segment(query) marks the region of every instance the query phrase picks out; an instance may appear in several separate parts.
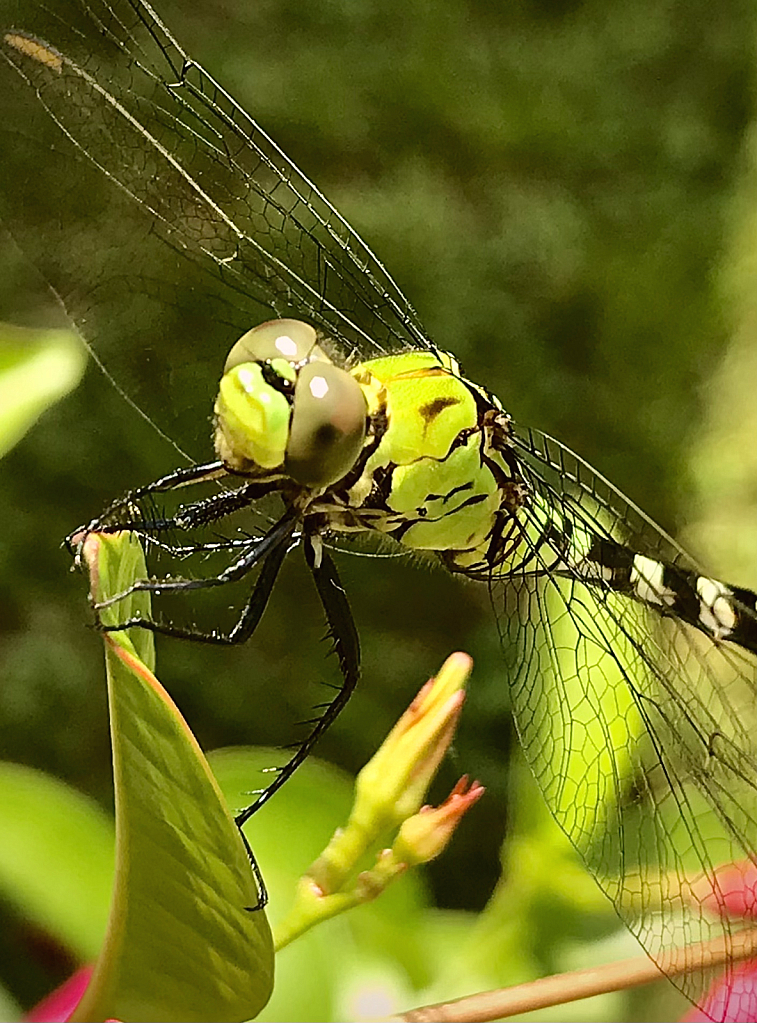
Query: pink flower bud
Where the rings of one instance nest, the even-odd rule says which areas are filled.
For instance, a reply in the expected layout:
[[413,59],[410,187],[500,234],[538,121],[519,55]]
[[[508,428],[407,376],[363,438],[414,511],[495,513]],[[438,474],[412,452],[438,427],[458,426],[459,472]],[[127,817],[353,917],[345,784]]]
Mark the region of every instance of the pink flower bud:
[[418,812],[403,823],[393,846],[392,851],[396,858],[409,865],[428,862],[436,857],[444,850],[462,817],[467,811],[484,793],[484,788],[475,780],[468,788],[468,777],[463,775],[444,803],[437,807],[424,806]]

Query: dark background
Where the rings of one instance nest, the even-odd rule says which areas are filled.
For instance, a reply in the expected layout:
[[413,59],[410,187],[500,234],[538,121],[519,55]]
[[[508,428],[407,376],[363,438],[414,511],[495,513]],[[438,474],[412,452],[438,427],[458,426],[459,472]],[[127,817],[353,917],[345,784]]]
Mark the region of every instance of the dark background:
[[[751,4],[638,0],[616,2],[425,3],[222,0],[213,4],[161,0],[157,10],[188,50],[248,109],[363,235],[409,297],[435,341],[457,353],[470,377],[488,384],[518,421],[539,426],[577,450],[674,534],[687,523],[693,487],[687,460],[712,375],[726,350],[730,326],[717,289],[717,271],[730,238],[729,210],[742,167],[744,133],[752,111],[754,15]],[[92,365],[79,390],[47,414],[0,466],[0,748],[3,757],[50,771],[108,803],[110,770],[99,640],[90,629],[84,578],[72,574],[60,540],[117,494],[172,469],[172,454]],[[477,662],[459,742],[441,784],[446,789],[463,770],[484,780],[489,790],[432,876],[440,905],[483,906],[497,878],[497,852],[507,824],[507,762],[514,739],[494,625],[485,590],[405,560],[352,557],[339,562],[363,643],[364,679],[349,708],[320,745],[318,754],[356,771],[422,682],[454,648],[469,650]],[[159,649],[160,675],[204,746],[290,743],[333,674],[315,599],[298,556],[287,565],[261,629],[247,649],[220,652],[163,641]],[[39,279],[7,237],[0,237],[0,318],[27,325],[51,323],[58,316]],[[38,976],[9,965],[8,981],[24,1000],[34,995]],[[22,924],[11,916],[0,930],[9,948],[18,946]]]

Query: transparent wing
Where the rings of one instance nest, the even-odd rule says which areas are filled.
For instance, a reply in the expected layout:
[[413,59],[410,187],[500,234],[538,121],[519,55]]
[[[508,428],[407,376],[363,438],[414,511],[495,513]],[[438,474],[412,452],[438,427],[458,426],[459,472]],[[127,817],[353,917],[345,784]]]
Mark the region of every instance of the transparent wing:
[[185,54],[148,5],[137,0],[59,0],[53,8],[20,0],[3,31],[0,89],[2,97],[2,216],[19,243],[55,290],[104,369],[159,427],[199,458],[209,454],[208,416],[227,350],[240,333],[273,314],[309,318],[363,358],[391,348],[428,344],[411,307],[377,258],[317,189],[218,84]]
[[[664,967],[666,951],[720,935],[730,944],[741,927],[710,912],[690,887],[697,877],[708,878],[715,902],[721,894],[715,868],[730,862],[754,859],[757,846],[757,658],[732,644],[716,642],[675,618],[661,618],[652,609],[602,584],[587,586],[577,573],[552,574],[544,563],[542,569],[491,584],[511,683],[514,714],[524,750],[551,810],[626,923],[656,961]],[[644,555],[692,569],[697,568],[676,544],[587,465],[553,439],[533,431],[517,440],[527,481],[567,527],[617,541]],[[692,1000],[700,999],[706,976],[701,967],[677,982]]]

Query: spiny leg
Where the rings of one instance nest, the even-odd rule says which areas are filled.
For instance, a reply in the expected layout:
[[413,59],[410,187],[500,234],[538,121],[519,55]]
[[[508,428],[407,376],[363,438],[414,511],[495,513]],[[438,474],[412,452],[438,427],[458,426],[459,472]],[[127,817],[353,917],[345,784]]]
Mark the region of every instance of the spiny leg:
[[253,912],[261,910],[267,906],[269,898],[267,889],[258,863],[245,834],[241,827],[239,827],[239,833],[245,848],[249,863],[258,888],[258,900],[256,905],[245,907],[248,911]]
[[166,518],[142,519],[124,523],[114,523],[105,527],[104,531],[116,531],[120,529],[131,529],[146,536],[152,533],[159,533],[175,529],[186,532],[212,524],[250,506],[266,495],[279,491],[280,485],[278,480],[252,481],[234,490],[227,490],[179,507],[175,514]]
[[184,560],[196,555],[210,555],[220,553],[227,553],[237,550],[247,550],[255,543],[262,539],[251,534],[242,534],[233,538],[222,537],[213,541],[199,541],[195,543],[170,543],[135,529],[131,531],[151,549],[155,549],[175,560]]
[[284,767],[278,769],[276,779],[260,793],[255,801],[236,816],[236,822],[240,827],[281,787],[308,756],[318,740],[344,709],[358,682],[360,671],[360,653],[359,638],[352,614],[333,559],[319,543],[317,548],[311,538],[305,538],[305,557],[315,583],[327,621],[342,675],[342,684],[335,698],[327,707],[324,714],[317,720],[311,732]]
[[[205,541],[194,543],[167,542],[161,538],[162,534],[175,532],[191,534],[196,528],[206,527],[241,510],[247,509],[263,496],[279,489],[276,482],[251,482],[233,491],[225,491],[180,507],[173,516],[160,518],[157,513],[152,519],[144,517],[107,524],[102,519],[98,520],[97,527],[92,526],[90,531],[105,533],[127,531],[140,538],[146,547],[159,550],[179,560],[198,554],[227,553],[236,550],[247,552],[264,537],[248,534],[240,535],[233,538],[222,537],[215,541]],[[73,537],[79,547],[86,532],[73,533],[66,542],[70,547]],[[115,594],[112,600],[113,604],[126,597],[133,589]]]
[[210,525],[239,511],[246,508],[265,493],[252,483],[234,490],[220,492],[188,504],[181,505],[173,515],[160,517],[157,513],[151,518],[141,515],[128,521],[118,521],[100,524],[99,531],[114,532],[121,530],[132,530],[148,538],[153,535],[173,531],[190,532],[197,528]]
[[[191,579],[142,579],[136,581],[124,591],[95,605],[97,611],[112,606],[133,593],[144,592],[159,594],[167,592],[184,592],[221,586],[238,581],[260,562],[265,559],[280,545],[286,547],[295,529],[298,519],[297,511],[290,508],[259,541],[254,541],[254,545],[218,575]],[[105,631],[118,631],[133,625],[149,629],[154,624],[137,619],[112,627],[105,627]]]
[[228,475],[228,471],[223,462],[218,459],[211,462],[200,464],[195,464],[174,470],[155,481],[135,489],[113,502],[100,518],[107,517],[111,510],[120,506],[132,500],[138,500],[149,494],[177,489],[190,484],[215,480]]
[[[147,537],[154,533],[158,534],[172,530],[190,532],[197,528],[210,525],[249,506],[261,498],[279,489],[278,481],[251,482],[234,490],[225,490],[202,499],[180,506],[175,514],[169,516],[148,518],[144,516],[112,520],[115,511],[122,507],[132,510],[136,507],[136,499],[129,495],[107,513],[95,520],[85,529],[74,533],[66,542],[80,544],[83,532],[106,532],[131,531]],[[140,500],[152,494],[141,493]]]
[[[64,544],[73,553],[79,548],[83,536],[90,532],[105,532],[114,531],[119,525],[108,521],[118,512],[153,494],[174,490],[192,484],[216,480],[228,474],[222,462],[217,460],[199,465],[192,465],[172,472],[145,486],[134,489],[111,503],[99,517],[94,519],[86,526],[79,527],[66,537]],[[129,523],[125,522],[119,528],[130,529]]]
[[114,626],[100,625],[101,631],[108,632],[122,631],[129,628],[140,628],[156,634],[210,644],[225,646],[242,644],[250,638],[257,627],[268,602],[281,566],[289,548],[291,538],[285,533],[276,545],[269,550],[265,557],[259,574],[249,599],[236,623],[229,632],[216,631],[208,632],[190,627],[184,627],[169,623],[156,622],[148,619],[134,618]]

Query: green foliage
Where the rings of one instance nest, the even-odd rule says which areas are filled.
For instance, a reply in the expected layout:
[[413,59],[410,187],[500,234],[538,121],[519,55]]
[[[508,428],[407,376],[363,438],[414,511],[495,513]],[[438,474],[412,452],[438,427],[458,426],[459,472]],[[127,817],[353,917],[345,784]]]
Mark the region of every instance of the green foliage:
[[34,424],[43,412],[71,391],[79,382],[84,370],[86,356],[77,337],[71,331],[31,331],[0,323],[0,455],[4,454],[14,446]]
[[[106,658],[116,800],[116,873],[107,934],[91,983],[73,1018],[81,1022],[112,1018],[130,1020],[155,1018],[178,1021],[237,1020],[255,1016],[268,999],[273,985],[273,952],[271,935],[247,852],[198,744],[167,693],[135,653],[138,645],[153,660],[152,645],[140,630],[106,636]],[[126,581],[145,576],[146,569],[138,542],[132,536],[88,537],[83,550],[91,572],[93,600],[102,601],[119,592]],[[145,595],[138,594],[126,601],[126,615],[149,610]]]
[[[136,652],[153,661],[152,637],[135,629],[105,636],[116,799],[116,869],[108,923],[103,937],[104,879],[110,872],[108,828],[82,797],[32,771],[6,767],[7,791],[0,805],[0,823],[10,840],[0,863],[0,885],[21,909],[85,959],[103,939],[94,974],[73,1019],[239,1020],[255,1016],[270,996],[273,963],[270,933],[244,846],[227,807],[247,803],[250,786],[262,781],[271,753],[227,749],[214,756],[213,765],[228,802],[221,800],[217,782],[174,704]],[[329,920],[282,952],[275,998],[260,1018],[307,1021],[352,1018],[403,1008],[410,1002],[455,996],[473,985],[507,984],[541,972],[523,940],[538,901],[545,896],[544,876],[574,874],[579,883],[554,889],[566,919],[603,908],[595,887],[575,865],[575,855],[542,812],[526,824],[512,850],[532,848],[527,860],[545,868],[523,872],[513,860],[518,885],[503,893],[480,923],[473,917],[446,918],[428,908],[416,881],[393,884],[376,901],[345,919]],[[249,831],[279,919],[301,887],[300,875],[335,879],[339,867],[348,881],[354,867],[334,856],[356,845],[364,850],[363,836],[413,817],[452,734],[470,661],[460,656],[412,706],[362,773],[351,801],[348,781],[330,768],[310,762],[250,824]],[[90,571],[92,599],[101,602],[145,573],[144,559],[134,537],[89,535],[81,551]],[[46,832],[57,822],[55,878],[68,901],[47,899]],[[150,613],[146,594],[127,597],[125,615]],[[107,850],[104,870],[91,871],[99,846]],[[347,825],[329,840],[334,825]],[[81,943],[83,922],[90,940]]]
[[[410,874],[386,890],[379,899],[347,915],[333,919],[309,931],[276,956],[276,982],[272,999],[257,1019],[265,1021],[308,1021],[356,1018],[361,1002],[370,994],[389,1007],[412,1004],[413,993],[427,982],[431,969],[425,948],[424,933],[429,914],[426,891],[417,873]],[[267,804],[245,828],[270,894],[269,914],[274,931],[291,907],[298,879],[326,846],[336,826],[348,819],[352,796],[353,779],[331,766],[313,759],[304,764],[278,796]],[[277,759],[276,750],[224,749],[210,755],[210,763],[230,806],[243,807],[249,800],[249,791],[265,781],[261,772]]]
[[14,903],[28,921],[66,946],[79,961],[88,962],[98,954],[105,930],[113,870],[113,827],[100,807],[55,778],[21,765],[2,763],[0,767],[0,816],[3,838],[0,848],[0,889],[5,900]]

